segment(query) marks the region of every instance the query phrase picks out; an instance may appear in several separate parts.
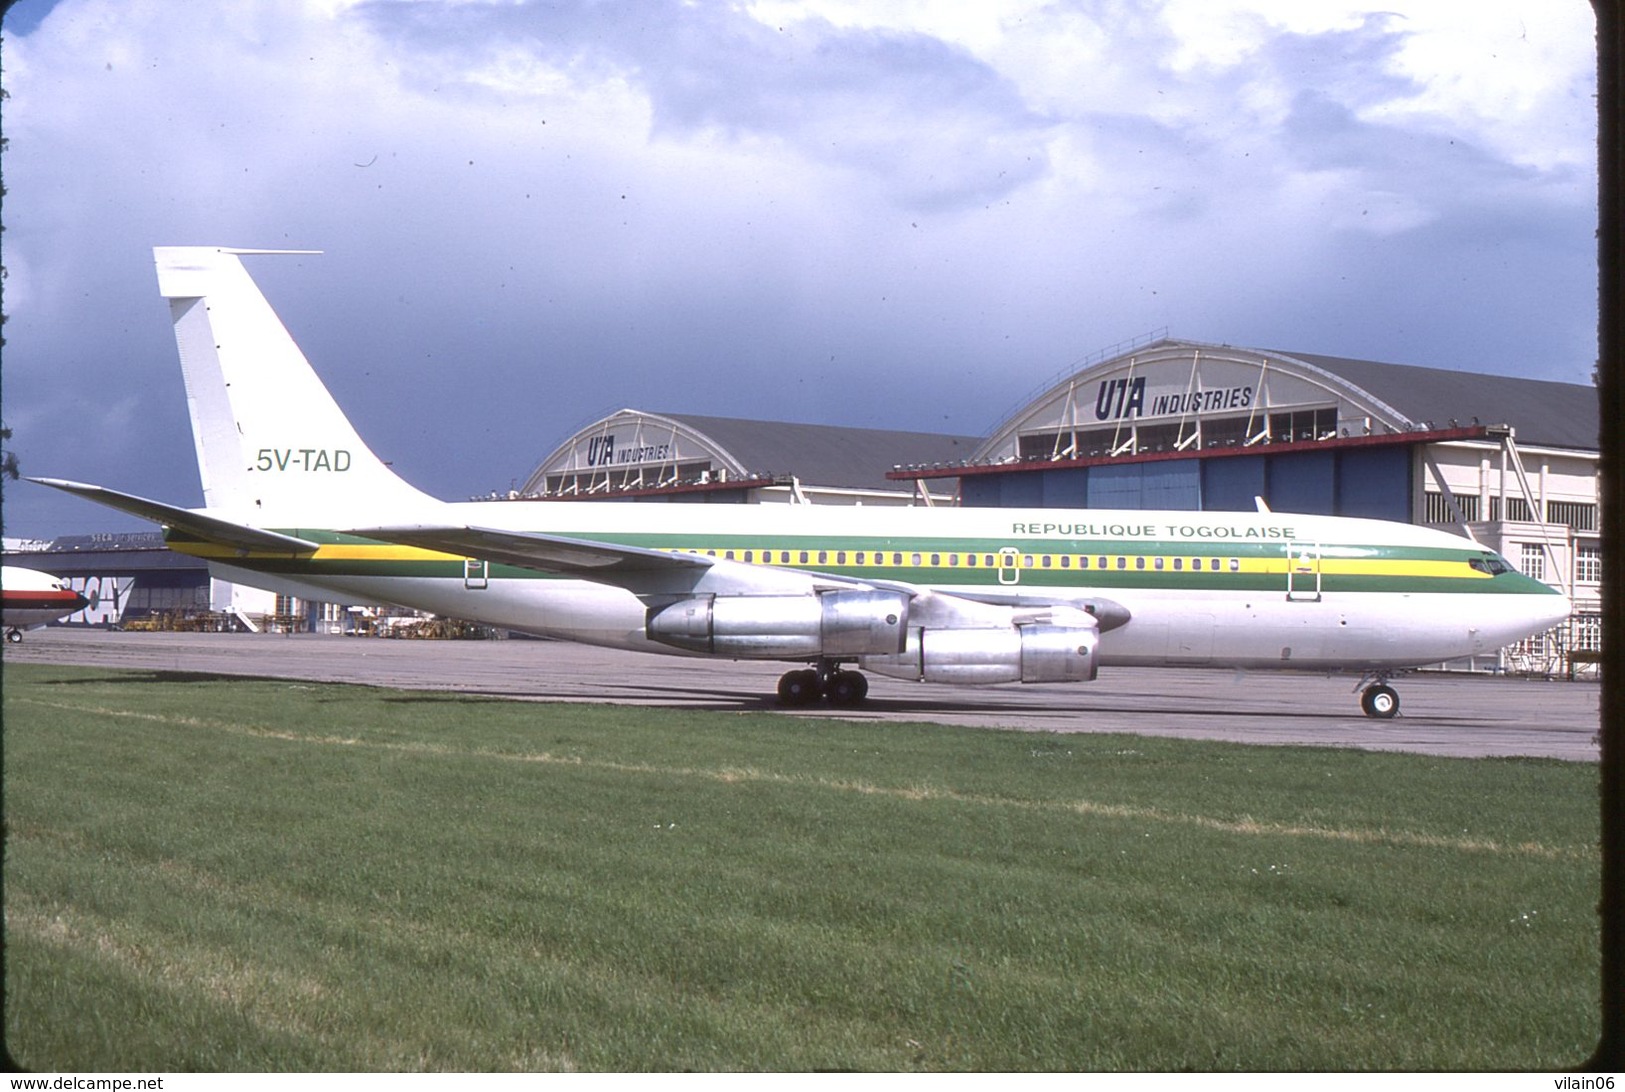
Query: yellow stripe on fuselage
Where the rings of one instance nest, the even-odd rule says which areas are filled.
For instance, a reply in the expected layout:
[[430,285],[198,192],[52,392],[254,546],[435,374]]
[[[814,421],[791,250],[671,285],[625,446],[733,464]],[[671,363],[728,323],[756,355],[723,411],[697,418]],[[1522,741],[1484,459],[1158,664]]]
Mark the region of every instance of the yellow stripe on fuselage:
[[1235,557],[1179,553],[1125,554],[1107,551],[1069,554],[937,551],[913,549],[897,550],[783,550],[774,548],[736,547],[723,549],[671,547],[662,552],[692,554],[748,563],[797,568],[949,568],[969,570],[1010,569],[1037,572],[1068,573],[1115,572],[1284,574],[1290,571],[1314,572],[1316,563],[1322,575],[1482,579],[1492,579],[1491,574],[1472,568],[1465,559],[1347,558],[1321,558],[1305,568],[1296,557]]

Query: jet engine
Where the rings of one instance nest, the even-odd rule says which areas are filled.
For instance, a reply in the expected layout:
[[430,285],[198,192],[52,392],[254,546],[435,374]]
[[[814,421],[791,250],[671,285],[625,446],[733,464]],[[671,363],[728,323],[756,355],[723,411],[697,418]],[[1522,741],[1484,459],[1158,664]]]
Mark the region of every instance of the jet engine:
[[904,649],[908,633],[908,595],[899,592],[851,589],[802,595],[698,596],[650,610],[646,623],[646,635],[653,641],[690,651],[748,659],[794,659],[853,657],[880,654],[897,655]]
[[1099,634],[1097,628],[1032,624],[998,629],[916,629],[910,632],[903,652],[884,656],[864,656],[861,666],[887,676],[931,682],[978,685],[1018,681],[1028,683],[1093,681],[1097,676]]

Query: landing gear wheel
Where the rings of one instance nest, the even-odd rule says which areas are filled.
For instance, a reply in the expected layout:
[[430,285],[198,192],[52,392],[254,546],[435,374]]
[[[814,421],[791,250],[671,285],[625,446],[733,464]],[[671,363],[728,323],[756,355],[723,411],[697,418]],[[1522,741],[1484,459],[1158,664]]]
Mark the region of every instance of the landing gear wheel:
[[19,643],[24,639],[21,631],[17,629],[11,629],[6,631],[5,636],[6,641],[12,643]]
[[1360,699],[1362,709],[1368,717],[1380,719],[1392,719],[1399,711],[1399,697],[1394,689],[1384,684],[1377,684],[1368,687],[1363,691]]
[[868,681],[866,676],[857,671],[838,671],[831,675],[825,690],[826,696],[830,704],[842,706],[854,705],[863,701],[868,691]]
[[818,673],[810,668],[787,672],[779,681],[777,691],[781,703],[788,706],[803,706],[817,701],[822,695],[822,689],[819,683]]

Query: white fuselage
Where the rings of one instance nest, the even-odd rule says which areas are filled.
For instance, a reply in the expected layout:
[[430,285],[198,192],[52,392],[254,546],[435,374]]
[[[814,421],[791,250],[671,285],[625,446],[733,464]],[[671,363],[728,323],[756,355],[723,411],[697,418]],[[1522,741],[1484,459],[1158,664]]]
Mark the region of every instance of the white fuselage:
[[[1331,574],[1338,559],[1391,554],[1386,566],[1402,576],[1407,552],[1476,549],[1470,541],[1427,528],[1360,519],[1246,513],[1031,511],[996,509],[881,509],[808,507],[639,505],[620,503],[473,502],[447,505],[429,515],[435,520],[516,530],[544,527],[549,535],[599,540],[657,536],[665,547],[734,555],[702,591],[729,594],[732,579],[749,579],[736,593],[761,594],[761,583],[788,549],[792,569],[844,574],[858,552],[904,563],[865,569],[864,579],[912,582],[956,597],[954,626],[981,625],[963,612],[986,609],[988,627],[1009,623],[1010,615],[968,600],[995,595],[1107,599],[1127,610],[1130,622],[1102,633],[1099,656],[1104,665],[1218,665],[1244,667],[1385,669],[1485,654],[1558,623],[1567,615],[1567,601],[1542,586],[1517,594],[1455,590],[1339,590]],[[341,601],[390,603],[544,636],[646,652],[685,654],[647,638],[647,601],[624,587],[573,578],[487,579],[356,574],[323,575],[313,571],[298,577],[304,591],[313,585]],[[1152,566],[1199,551],[1224,568],[1199,587],[1163,587],[1170,569],[1068,571],[1038,568],[1057,552],[1121,564],[1118,555],[1129,549],[1156,553]],[[1018,560],[966,579],[929,565],[933,578],[919,581],[916,557],[987,555],[1009,550]],[[1233,560],[1224,556],[1226,544],[1254,571],[1277,554],[1280,586],[1224,588]],[[1311,544],[1327,578],[1288,589],[1294,544]],[[217,562],[222,577],[265,585],[265,575]],[[955,555],[955,543],[977,544]]]

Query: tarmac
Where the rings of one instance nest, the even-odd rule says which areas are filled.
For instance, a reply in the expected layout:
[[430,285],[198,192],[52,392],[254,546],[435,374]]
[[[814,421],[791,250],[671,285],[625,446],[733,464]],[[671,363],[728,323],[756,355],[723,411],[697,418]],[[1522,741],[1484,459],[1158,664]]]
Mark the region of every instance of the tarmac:
[[28,632],[22,643],[4,645],[4,663],[66,664],[167,673],[285,678],[494,695],[528,701],[609,703],[661,709],[718,710],[875,723],[912,722],[1061,733],[1114,733],[1218,740],[1261,745],[1327,746],[1457,757],[1519,756],[1598,762],[1602,687],[1596,682],[1513,678],[1432,671],[1411,673],[1392,681],[1402,700],[1400,716],[1383,722],[1360,713],[1355,676],[1168,668],[1103,668],[1096,683],[968,688],[912,683],[871,675],[868,701],[856,707],[781,707],[774,692],[784,664],[698,660],[532,640],[412,640],[319,635],[128,632],[51,626]]

